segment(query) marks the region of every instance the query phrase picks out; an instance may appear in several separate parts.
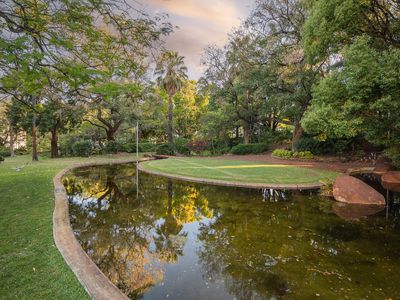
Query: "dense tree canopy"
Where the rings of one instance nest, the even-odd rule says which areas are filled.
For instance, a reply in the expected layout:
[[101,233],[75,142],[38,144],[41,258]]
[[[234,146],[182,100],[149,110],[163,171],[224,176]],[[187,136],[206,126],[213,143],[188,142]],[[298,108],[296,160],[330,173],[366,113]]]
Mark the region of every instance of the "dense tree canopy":
[[154,150],[151,145],[169,142],[163,147],[166,153],[186,153],[218,154],[225,153],[238,144],[256,143],[284,145],[292,150],[331,153],[362,149],[367,142],[374,151],[384,151],[394,161],[400,161],[399,120],[399,93],[400,3],[393,0],[257,0],[251,13],[237,28],[232,29],[227,41],[222,47],[211,45],[205,49],[202,61],[204,72],[198,82],[187,78],[187,68],[181,55],[162,46],[163,36],[172,33],[173,26],[162,16],[151,17],[123,1],[62,1],[0,0],[0,92],[9,102],[9,108],[0,112],[2,122],[0,142],[4,146],[12,144],[14,133],[25,132],[30,136],[33,159],[37,159],[37,139],[48,138],[52,157],[69,152],[73,144],[85,142],[92,154],[104,151],[111,145],[114,151],[132,151],[137,121],[140,139],[146,144],[143,149]]

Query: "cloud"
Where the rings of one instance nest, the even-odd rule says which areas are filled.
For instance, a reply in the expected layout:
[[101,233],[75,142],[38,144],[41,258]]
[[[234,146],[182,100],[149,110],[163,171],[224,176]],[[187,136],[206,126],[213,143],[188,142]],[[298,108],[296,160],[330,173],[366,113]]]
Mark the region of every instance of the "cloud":
[[170,22],[179,27],[166,40],[166,48],[177,51],[185,57],[185,62],[189,70],[189,77],[193,79],[198,79],[203,71],[200,62],[203,51],[209,44],[215,44],[222,46],[227,40],[228,34],[235,27],[239,26],[242,19],[246,18],[249,13],[251,6],[256,0],[143,0],[142,4],[148,12],[155,14],[162,13],[167,13],[170,17]]
[[145,3],[159,10],[164,11],[172,15],[189,19],[192,21],[196,20],[204,23],[213,24],[229,30],[230,28],[239,24],[239,18],[241,15],[234,2],[229,0],[204,0],[200,1],[196,0],[149,0]]

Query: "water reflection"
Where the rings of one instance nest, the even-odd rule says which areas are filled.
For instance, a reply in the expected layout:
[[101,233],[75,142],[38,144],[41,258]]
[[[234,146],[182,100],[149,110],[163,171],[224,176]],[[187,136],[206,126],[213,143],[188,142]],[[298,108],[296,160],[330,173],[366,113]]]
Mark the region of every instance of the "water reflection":
[[270,190],[260,191],[211,186],[175,181],[149,175],[141,174],[139,183],[133,165],[123,165],[118,167],[98,167],[79,169],[65,178],[65,183],[69,196],[71,221],[75,234],[85,250],[105,274],[121,289],[133,299],[185,299],[189,298],[196,299],[304,299],[315,298],[317,294],[326,299],[335,298],[395,298],[398,294],[398,284],[400,276],[396,271],[400,267],[398,223],[399,210],[392,209],[387,220],[383,212],[354,222],[338,218],[336,214],[351,220],[362,213],[352,209],[332,206],[333,202],[309,193],[288,193]]
[[346,220],[357,220],[361,218],[376,214],[377,213],[382,211],[385,209],[385,205],[373,205],[357,204],[353,204],[337,202],[333,204],[332,209],[335,214],[342,218]]

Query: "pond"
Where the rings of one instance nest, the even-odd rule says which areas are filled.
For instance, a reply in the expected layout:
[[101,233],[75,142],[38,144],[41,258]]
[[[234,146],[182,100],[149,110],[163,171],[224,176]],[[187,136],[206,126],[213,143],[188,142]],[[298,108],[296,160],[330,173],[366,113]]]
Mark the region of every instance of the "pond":
[[[64,181],[69,197],[71,222],[75,235],[83,248],[108,278],[132,299],[316,299],[380,299],[400,297],[400,230],[398,196],[394,197],[395,203],[388,209],[377,209],[363,213],[356,209],[343,207],[315,192],[288,192],[213,186],[173,180],[141,173],[137,175],[135,164],[113,166],[102,166],[76,169],[65,177]],[[358,220],[351,220],[353,210]],[[360,218],[360,214],[370,215]]]

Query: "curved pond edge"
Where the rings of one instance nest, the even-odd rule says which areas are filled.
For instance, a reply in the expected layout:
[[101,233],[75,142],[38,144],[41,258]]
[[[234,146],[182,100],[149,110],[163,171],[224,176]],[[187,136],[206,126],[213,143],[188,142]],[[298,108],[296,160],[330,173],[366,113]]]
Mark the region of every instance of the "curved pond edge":
[[150,170],[146,169],[140,162],[138,165],[138,170],[152,175],[161,176],[173,179],[182,180],[192,182],[214,185],[233,187],[247,188],[254,189],[266,189],[289,190],[317,190],[323,187],[325,183],[303,184],[279,184],[257,183],[253,183],[239,182],[229,181],[210,179],[191,177],[178,175],[167,173]]
[[[58,249],[65,261],[91,298],[97,300],[107,300],[109,299],[124,300],[130,299],[110,281],[90,258],[80,245],[74,234],[70,223],[69,212],[69,206],[66,191],[62,181],[63,177],[69,172],[77,168],[104,165],[108,165],[130,163],[136,162],[136,159],[130,159],[128,160],[106,162],[91,162],[73,165],[60,171],[53,179],[54,188],[55,204],[53,214],[53,238]],[[141,159],[139,161],[151,160],[149,159]]]

